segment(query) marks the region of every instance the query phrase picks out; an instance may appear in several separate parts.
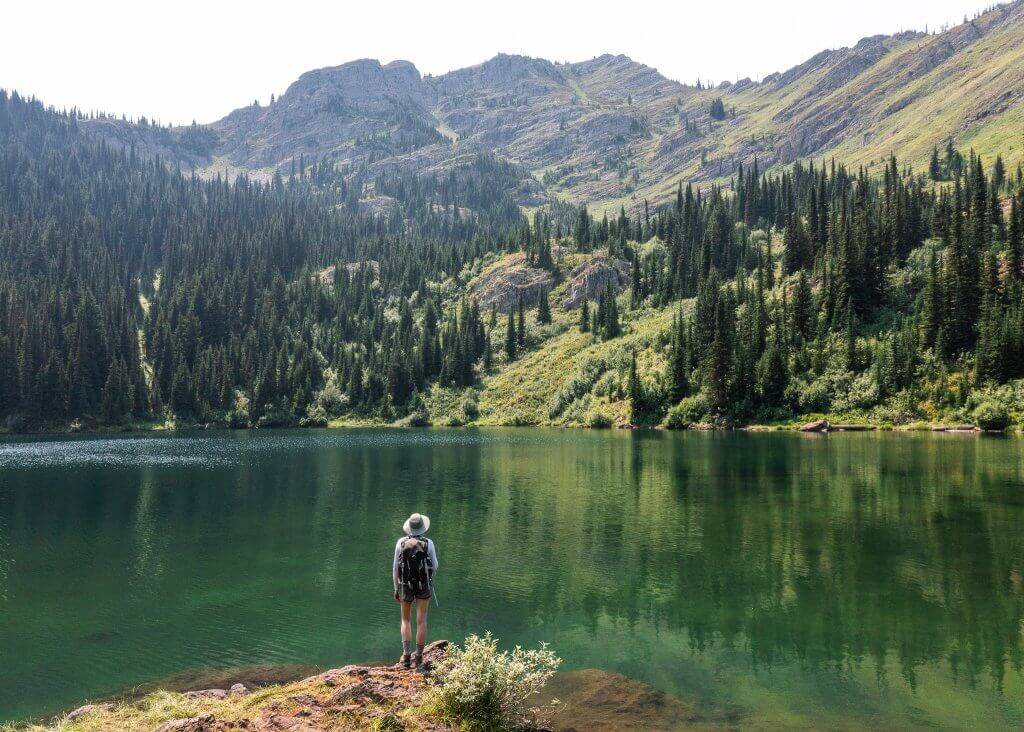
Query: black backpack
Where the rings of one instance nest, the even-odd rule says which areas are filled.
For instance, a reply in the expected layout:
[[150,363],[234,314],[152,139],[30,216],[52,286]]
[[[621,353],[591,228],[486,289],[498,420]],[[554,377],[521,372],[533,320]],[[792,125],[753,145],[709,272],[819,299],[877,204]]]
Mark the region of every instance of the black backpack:
[[399,567],[399,583],[416,597],[424,596],[429,593],[432,571],[427,540],[417,536],[407,536],[402,539],[401,552]]

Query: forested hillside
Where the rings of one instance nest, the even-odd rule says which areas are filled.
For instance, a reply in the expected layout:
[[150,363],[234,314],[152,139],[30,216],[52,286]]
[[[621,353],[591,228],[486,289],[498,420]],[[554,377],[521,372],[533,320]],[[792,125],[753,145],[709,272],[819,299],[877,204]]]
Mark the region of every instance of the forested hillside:
[[324,162],[304,165],[268,181],[199,179],[82,133],[77,115],[47,110],[37,101],[0,93],[0,417],[8,430],[53,426],[225,424],[239,426],[375,422],[521,424],[743,424],[820,413],[890,424],[974,419],[992,428],[1021,420],[1024,367],[1024,192],[1021,169],[1008,170],[1000,158],[987,168],[972,152],[935,148],[927,171],[915,171],[890,158],[881,176],[822,162],[799,163],[778,176],[740,165],[726,188],[679,185],[673,202],[632,215],[592,217],[585,206],[554,205],[526,219],[507,190],[520,171],[479,155],[442,175],[349,175]]
[[[509,247],[526,228],[517,207],[499,191],[508,166],[482,158],[441,178],[344,180],[326,167],[313,165],[285,181],[279,177],[268,183],[196,179],[81,134],[75,114],[57,114],[34,101],[0,92],[0,414],[12,428],[74,422],[120,423],[130,420],[228,421],[233,424],[298,423],[327,382],[343,384],[350,408],[382,409],[388,391],[396,404],[405,404],[413,388],[450,366],[440,358],[427,374],[404,370],[418,334],[412,327],[412,306],[428,310],[425,282],[501,244]],[[373,186],[390,202],[387,213],[361,214],[357,194]]]

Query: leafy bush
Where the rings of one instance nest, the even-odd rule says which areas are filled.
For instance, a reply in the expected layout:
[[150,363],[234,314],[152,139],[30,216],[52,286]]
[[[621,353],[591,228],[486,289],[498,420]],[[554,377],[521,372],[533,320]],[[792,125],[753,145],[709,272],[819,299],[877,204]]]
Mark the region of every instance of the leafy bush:
[[468,389],[460,405],[461,410],[466,422],[471,422],[477,419],[479,415],[479,405],[477,399],[477,393],[473,390]]
[[300,421],[300,426],[307,427],[327,427],[329,419],[323,408],[314,404],[310,404],[304,417]]
[[339,415],[348,405],[349,399],[339,385],[336,372],[332,369],[326,369],[325,374],[325,381],[323,387],[314,397],[312,406],[318,410],[318,414],[323,414],[328,418]]
[[692,396],[683,398],[678,404],[670,409],[665,421],[666,427],[671,422],[680,426],[706,421],[710,418],[710,407],[706,396],[702,394],[697,394]]
[[461,647],[453,646],[434,668],[433,673],[439,684],[432,692],[432,701],[439,715],[474,730],[505,730],[524,726],[528,720],[527,700],[541,690],[560,665],[561,660],[543,644],[539,649],[527,651],[518,646],[512,652],[498,651],[498,641],[488,633],[482,637],[471,635]]
[[974,409],[973,417],[978,426],[983,430],[996,431],[1001,431],[1006,429],[1010,424],[1010,415],[1003,405],[994,400],[987,400],[982,402]]
[[607,369],[607,365],[602,358],[589,358],[576,369],[574,374],[570,376],[553,398],[549,408],[549,419],[556,419],[568,406],[590,392],[596,381]]
[[[878,404],[880,400],[880,393],[874,369],[870,369],[852,378],[845,388],[835,388],[836,397],[833,404],[833,409],[840,412],[854,412],[872,407]],[[835,385],[839,387],[842,382],[838,380]]]
[[428,427],[432,424],[430,415],[425,408],[421,408],[412,412],[402,419],[397,422],[397,426],[415,428]]
[[601,409],[595,408],[589,411],[585,417],[585,422],[588,427],[595,429],[607,429],[613,426],[613,418]]
[[684,415],[680,405],[675,405],[669,409],[663,424],[667,429],[676,430],[688,429],[691,423]]

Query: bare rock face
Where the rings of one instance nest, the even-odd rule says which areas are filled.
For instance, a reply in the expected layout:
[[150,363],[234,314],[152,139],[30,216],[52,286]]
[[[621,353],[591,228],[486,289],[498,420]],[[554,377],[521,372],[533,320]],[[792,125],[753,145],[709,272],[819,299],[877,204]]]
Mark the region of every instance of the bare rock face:
[[554,279],[549,271],[529,266],[524,255],[520,253],[504,259],[478,275],[470,284],[470,291],[482,309],[488,309],[494,304],[502,314],[515,309],[520,299],[527,305],[535,304],[540,296],[546,296],[554,284]]
[[585,300],[596,300],[599,296],[610,284],[614,292],[618,292],[629,283],[630,279],[628,263],[620,259],[608,257],[606,253],[600,253],[593,258],[575,267],[568,275],[566,285],[566,295],[563,301],[563,308],[570,309],[580,307]]

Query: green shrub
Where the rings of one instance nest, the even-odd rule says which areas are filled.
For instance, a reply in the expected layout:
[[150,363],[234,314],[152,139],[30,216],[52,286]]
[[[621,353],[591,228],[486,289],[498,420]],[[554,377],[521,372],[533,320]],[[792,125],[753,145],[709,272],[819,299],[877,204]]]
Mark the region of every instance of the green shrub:
[[680,405],[675,405],[669,409],[663,424],[667,429],[676,430],[688,429],[692,422],[685,417]]
[[993,400],[987,400],[982,402],[974,409],[973,416],[974,420],[981,429],[989,431],[1001,431],[1010,426],[1010,416],[1007,410],[999,403]]
[[473,635],[466,639],[462,647],[453,646],[434,668],[433,675],[439,685],[432,691],[431,701],[440,715],[471,730],[508,730],[525,726],[528,720],[528,700],[541,690],[562,662],[543,643],[539,649],[526,651],[517,646],[512,652],[498,651],[498,641],[489,633],[482,637]]
[[613,418],[602,410],[598,408],[593,408],[585,415],[585,422],[588,427],[595,429],[607,429],[613,426]]
[[795,402],[800,412],[807,413],[825,412],[830,408],[833,396],[831,380],[825,377],[820,377],[808,383],[802,379],[793,379],[788,388],[790,401]]
[[472,390],[468,390],[462,401],[460,407],[466,422],[471,422],[477,419],[479,415],[479,407],[477,399],[477,393]]
[[422,402],[405,417],[396,422],[396,426],[415,428],[429,427],[432,424],[431,415]]
[[555,419],[560,416],[565,409],[574,402],[590,392],[598,378],[607,370],[607,365],[602,358],[591,357],[585,360],[567,380],[552,399],[548,413],[550,419]]
[[681,426],[706,421],[710,418],[710,407],[706,396],[702,394],[697,394],[682,399],[678,404],[670,409],[665,421],[666,426],[670,426],[670,423]]
[[307,427],[326,427],[329,421],[328,416],[322,407],[312,404],[307,409],[307,413],[300,421],[300,426]]

